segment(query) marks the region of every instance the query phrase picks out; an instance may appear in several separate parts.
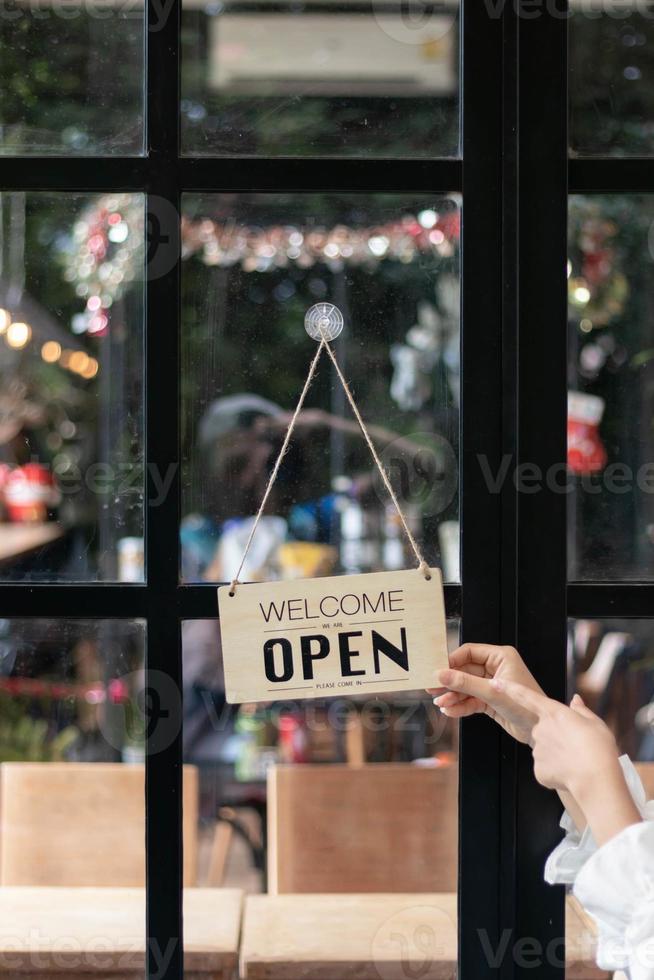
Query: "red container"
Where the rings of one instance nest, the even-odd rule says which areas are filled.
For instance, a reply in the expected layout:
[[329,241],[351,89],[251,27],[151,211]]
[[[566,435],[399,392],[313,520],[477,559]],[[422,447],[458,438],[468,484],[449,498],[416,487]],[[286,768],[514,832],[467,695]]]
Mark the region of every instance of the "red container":
[[13,522],[41,522],[46,520],[48,509],[59,503],[59,494],[53,476],[45,465],[38,463],[29,463],[10,472],[6,478],[4,488],[4,498],[9,520]]

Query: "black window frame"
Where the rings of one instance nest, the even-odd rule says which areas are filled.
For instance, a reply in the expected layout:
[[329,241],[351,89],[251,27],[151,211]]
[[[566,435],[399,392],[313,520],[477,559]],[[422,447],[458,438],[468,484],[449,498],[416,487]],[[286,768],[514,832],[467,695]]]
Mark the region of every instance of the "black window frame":
[[[488,492],[478,457],[483,454],[492,473],[509,453],[512,470],[522,462],[536,463],[544,472],[566,456],[566,215],[568,193],[650,192],[654,186],[654,159],[567,159],[566,4],[544,4],[538,17],[521,17],[513,3],[491,5],[479,0],[465,0],[462,7],[462,158],[458,159],[197,158],[179,155],[180,0],[174,0],[163,23],[158,0],[148,0],[146,43],[146,157],[0,157],[0,186],[3,190],[80,191],[133,190],[169,203],[177,215],[183,191],[459,192],[463,193],[461,494],[462,584],[445,586],[447,613],[462,618],[463,639],[516,644],[548,694],[564,697],[566,616],[650,618],[654,603],[654,583],[566,583],[566,496],[546,489],[535,495],[518,494],[510,477],[497,495]],[[563,974],[559,942],[564,935],[564,891],[543,884],[543,858],[556,841],[559,810],[556,800],[533,781],[528,750],[515,745],[484,717],[462,724],[460,753],[459,979],[535,975],[510,955],[513,942],[532,936],[551,952],[536,975],[556,978]],[[216,616],[215,587],[179,584],[180,475],[179,470],[180,263],[146,284],[146,450],[149,502],[159,497],[150,473],[174,471],[170,492],[158,506],[146,506],[146,584],[0,584],[0,616],[142,618],[147,621],[147,672],[164,671],[181,691],[181,620]],[[148,978],[160,977],[152,951],[176,942],[164,976],[182,979],[181,702],[177,699],[159,707],[172,735],[169,745],[146,756],[146,811]],[[509,928],[508,954],[495,967],[486,952],[496,948]],[[179,230],[165,231],[179,255]]]

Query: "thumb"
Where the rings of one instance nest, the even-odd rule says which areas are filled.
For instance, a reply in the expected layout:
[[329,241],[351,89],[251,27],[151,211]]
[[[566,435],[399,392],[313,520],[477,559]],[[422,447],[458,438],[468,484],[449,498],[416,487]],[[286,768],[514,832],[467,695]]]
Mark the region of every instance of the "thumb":
[[570,703],[570,709],[581,716],[589,719],[593,719],[597,717],[587,706],[579,694],[575,694]]
[[443,687],[470,697],[476,698],[486,704],[494,704],[498,699],[497,691],[493,688],[489,680],[460,670],[446,669],[439,672],[438,681]]

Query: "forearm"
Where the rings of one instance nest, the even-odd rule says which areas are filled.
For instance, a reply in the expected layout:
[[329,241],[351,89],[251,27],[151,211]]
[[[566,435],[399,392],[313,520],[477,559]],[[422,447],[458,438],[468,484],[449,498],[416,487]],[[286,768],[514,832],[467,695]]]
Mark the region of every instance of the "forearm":
[[[617,758],[612,759],[591,778],[588,778],[575,787],[571,787],[570,794],[576,802],[582,819],[589,825],[598,848],[629,826],[641,822],[642,818],[629,790]],[[570,811],[577,826],[577,816]]]

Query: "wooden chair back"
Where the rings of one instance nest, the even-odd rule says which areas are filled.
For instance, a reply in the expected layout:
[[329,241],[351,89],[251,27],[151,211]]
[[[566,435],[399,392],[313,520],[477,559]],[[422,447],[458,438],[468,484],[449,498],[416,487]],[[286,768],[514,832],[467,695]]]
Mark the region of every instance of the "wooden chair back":
[[268,773],[268,880],[270,893],[403,892],[455,892],[457,875],[457,767],[428,768],[404,764],[373,764],[357,767],[337,764],[274,766]]
[[[0,767],[0,886],[91,886],[140,887],[145,882],[145,774],[143,765],[100,763],[3,763]],[[198,805],[198,772],[196,767],[184,766],[183,797],[184,884],[188,886],[196,885]]]

